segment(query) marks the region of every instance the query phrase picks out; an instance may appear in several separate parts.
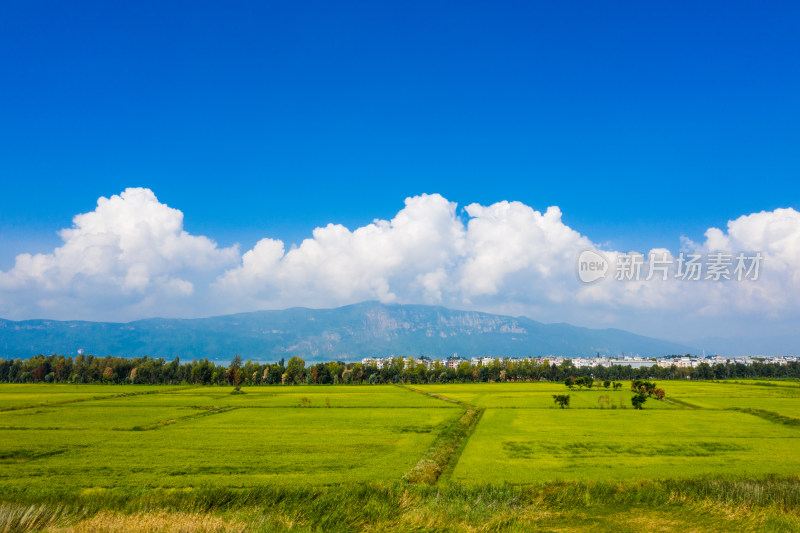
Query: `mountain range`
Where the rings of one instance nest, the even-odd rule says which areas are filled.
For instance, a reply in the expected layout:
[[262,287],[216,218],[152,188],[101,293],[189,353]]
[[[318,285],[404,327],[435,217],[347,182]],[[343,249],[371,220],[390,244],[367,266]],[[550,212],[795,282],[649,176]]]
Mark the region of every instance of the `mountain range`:
[[509,357],[559,355],[571,357],[580,356],[635,354],[651,356],[697,352],[690,347],[677,343],[641,336],[617,329],[589,329],[564,323],[546,324],[524,317],[515,317],[421,305],[388,305],[375,302],[364,302],[332,309],[293,308],[284,310],[260,311],[197,319],[146,319],[125,323],[40,320],[13,321],[0,319],[0,357],[27,357],[38,354],[75,354],[80,350],[88,354],[132,357],[145,356],[188,359],[203,358],[219,361],[229,361],[235,354],[261,361],[272,361],[297,355],[308,361],[357,360],[367,356],[427,356],[441,358],[456,354],[462,357],[486,356]]

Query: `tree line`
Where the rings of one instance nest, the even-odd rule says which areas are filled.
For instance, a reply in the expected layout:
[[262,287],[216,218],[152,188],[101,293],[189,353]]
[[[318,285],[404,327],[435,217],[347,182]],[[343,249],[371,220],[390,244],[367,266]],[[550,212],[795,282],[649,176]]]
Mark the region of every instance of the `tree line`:
[[397,358],[382,367],[337,361],[307,364],[303,358],[297,356],[274,363],[262,363],[249,360],[245,362],[237,355],[230,364],[224,365],[203,358],[181,363],[180,357],[170,360],[149,357],[129,358],[112,356],[98,357],[83,354],[78,356],[40,355],[26,359],[0,359],[0,383],[99,383],[120,384],[131,383],[154,384],[244,385],[341,384],[491,382],[518,381],[564,381],[568,378],[584,386],[596,380],[599,384],[615,380],[649,380],[759,378],[800,378],[800,363],[780,364],[757,362],[747,365],[735,363],[709,365],[705,362],[694,368],[662,367],[657,366],[637,368],[616,365],[576,368],[569,359],[558,365],[530,360],[498,359],[487,365],[472,366],[466,361],[454,369],[438,362],[428,366],[415,359]]

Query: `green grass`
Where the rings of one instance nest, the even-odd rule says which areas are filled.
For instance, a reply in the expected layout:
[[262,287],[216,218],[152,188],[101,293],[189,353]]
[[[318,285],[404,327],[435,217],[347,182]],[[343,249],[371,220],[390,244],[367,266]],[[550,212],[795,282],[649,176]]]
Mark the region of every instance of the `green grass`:
[[467,486],[451,484],[445,487],[416,486],[399,483],[371,483],[328,486],[264,486],[247,490],[206,486],[185,490],[151,489],[145,491],[115,490],[76,493],[65,488],[37,494],[6,493],[0,508],[0,530],[97,531],[437,531],[619,531],[630,532],[653,531],[797,531],[800,524],[796,510],[800,507],[800,491],[796,478],[768,478],[742,482],[709,478],[677,482],[573,483],[551,483],[520,486],[504,485]]
[[[440,394],[453,399],[485,408],[542,409],[558,409],[552,398],[552,394],[571,394],[570,407],[584,409],[601,408],[600,398],[608,398],[609,402],[602,404],[607,408],[632,409],[630,401],[631,395],[628,382],[622,390],[616,391],[596,388],[579,390],[577,388],[570,390],[561,383],[505,383],[499,384],[479,383],[477,384],[428,385],[414,386],[422,391]],[[648,409],[675,409],[679,407],[668,403],[653,400],[646,405]]]
[[[308,400],[307,405],[312,408],[414,408],[418,407],[437,408],[455,408],[456,406],[392,385],[379,385],[377,386],[338,386],[250,387],[241,388],[246,394],[230,395],[231,387],[198,387],[170,393],[169,402],[174,405],[201,405],[234,406],[268,408],[301,406],[303,397]],[[160,399],[144,396],[135,400],[120,399],[124,404],[133,401],[146,403],[150,401],[160,401]]]
[[[43,488],[55,484],[82,488],[139,487],[188,487],[202,485],[242,487],[276,484],[312,483],[320,485],[363,480],[376,481],[398,479],[414,465],[438,435],[439,428],[459,418],[461,411],[455,406],[395,387],[376,387],[368,399],[362,391],[344,387],[327,390],[313,387],[287,388],[248,390],[242,395],[221,394],[223,389],[205,389],[98,400],[0,413],[0,460],[5,463],[0,473],[0,484]],[[300,398],[309,398],[308,407],[301,407]],[[365,407],[334,408],[347,404]]]
[[[729,383],[659,382],[669,401],[648,400],[642,412],[630,408],[631,391],[569,390],[562,384],[524,383],[413,386],[414,390],[393,386],[243,387],[244,394],[233,395],[231,387],[179,387],[0,385],[0,531],[161,531],[645,531],[800,531],[800,427],[797,423],[800,388],[796,383]],[[570,409],[557,409],[552,394],[571,393]],[[613,409],[597,402],[608,394]]]
[[728,409],[732,408],[747,409],[759,409],[773,411],[785,416],[800,418],[800,386],[793,382],[773,382],[755,381],[749,382],[728,383],[724,382],[704,383],[678,382],[674,383],[666,382],[668,397],[679,399],[699,408],[710,409]]
[[468,444],[452,478],[463,483],[492,482],[528,483],[555,480],[573,481],[684,478],[713,475],[749,477],[800,472],[800,431],[739,412],[694,410],[680,412],[661,410],[534,410],[488,409]]
[[32,407],[41,405],[58,404],[78,402],[99,398],[133,394],[137,395],[150,392],[158,392],[175,388],[156,385],[151,386],[143,385],[93,385],[89,386],[81,385],[14,384],[13,384],[0,384],[0,411]]

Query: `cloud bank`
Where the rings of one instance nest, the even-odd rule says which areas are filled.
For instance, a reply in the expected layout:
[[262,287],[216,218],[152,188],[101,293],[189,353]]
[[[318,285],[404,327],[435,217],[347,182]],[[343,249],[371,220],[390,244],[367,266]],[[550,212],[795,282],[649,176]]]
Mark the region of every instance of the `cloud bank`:
[[19,254],[12,269],[0,273],[0,316],[11,318],[47,317],[125,320],[157,315],[194,316],[290,306],[329,307],[373,299],[388,303],[423,303],[527,315],[548,322],[566,321],[589,326],[611,326],[677,339],[693,337],[693,331],[724,334],[728,327],[775,327],[788,332],[800,311],[800,214],[792,208],[749,214],[728,222],[726,229],[708,228],[701,244],[676,236],[683,252],[696,254],[759,252],[764,256],[758,281],[688,281],[675,278],[676,254],[664,249],[648,250],[641,255],[644,274],[654,256],[671,261],[666,281],[658,277],[636,281],[605,280],[592,285],[579,282],[575,260],[584,249],[603,250],[613,272],[629,251],[606,250],[564,223],[558,206],[541,212],[519,202],[500,202],[490,205],[470,204],[462,209],[438,194],[412,196],[391,220],[379,220],[352,230],[336,223],[314,229],[312,236],[289,249],[282,241],[266,237],[241,255],[237,247],[221,248],[209,237],[188,234],[183,228],[183,213],[158,201],[151,190],[138,188],[98,201],[95,211],[75,216],[72,227],[59,232],[64,244],[47,254]]
[[187,302],[195,292],[194,275],[203,272],[213,272],[237,262],[239,255],[237,247],[220,248],[208,237],[191,235],[183,231],[183,213],[159,202],[151,190],[140,188],[130,188],[118,195],[100,198],[94,211],[74,216],[73,227],[58,232],[64,244],[47,254],[21,254],[16,257],[14,268],[0,274],[0,312],[3,316],[16,315],[73,317],[83,315],[98,319],[97,310],[103,310],[113,316],[128,316],[138,318],[137,313],[156,312],[160,309],[174,307],[177,300]]

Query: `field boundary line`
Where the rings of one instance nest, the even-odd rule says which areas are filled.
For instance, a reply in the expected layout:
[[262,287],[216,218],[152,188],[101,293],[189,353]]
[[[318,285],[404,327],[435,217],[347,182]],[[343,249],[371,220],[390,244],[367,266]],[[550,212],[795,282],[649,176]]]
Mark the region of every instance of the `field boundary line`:
[[161,428],[167,426],[186,421],[224,413],[239,409],[239,406],[226,406],[228,407],[216,408],[201,408],[202,412],[177,418],[162,420],[154,423],[143,425],[139,425],[127,428],[116,427],[111,429],[114,431],[149,431]]
[[157,394],[186,390],[193,387],[180,387],[170,389],[112,394],[105,396],[96,396],[52,402],[42,402],[34,404],[11,406],[0,408],[0,412],[14,411],[42,407],[57,406],[69,404],[110,399],[144,395]]
[[770,381],[754,379],[750,381],[743,381],[740,379],[718,380],[712,380],[711,383],[725,384],[729,384],[747,386],[767,387],[774,388],[782,388],[795,389],[800,388],[800,383],[793,378],[782,380],[774,380]]
[[444,470],[439,477],[436,483],[441,483],[447,481],[451,478],[454,471],[468,443],[483,415],[485,411],[485,408],[477,408],[474,420],[472,422],[466,429],[466,435],[461,440],[458,448],[453,455]]
[[702,409],[700,406],[681,400],[674,398],[664,398],[663,401],[677,405],[679,405],[691,410],[696,409]]
[[459,417],[442,430],[425,453],[411,470],[404,475],[403,479],[412,484],[434,485],[444,478],[448,478],[452,473],[469,439],[482,416],[484,409],[467,403],[449,398],[435,393],[431,393],[400,384],[400,387],[416,393],[423,394],[444,401],[457,404],[465,409]]
[[345,405],[305,405],[292,404],[290,405],[237,405],[236,408],[247,409],[455,409],[454,407],[446,406],[414,406],[392,405],[367,405],[363,406]]
[[668,398],[664,398],[660,401],[662,401],[669,404],[678,406],[687,409],[692,410],[700,408],[682,401]]
[[791,427],[796,429],[800,429],[800,419],[787,416],[771,411],[761,409],[732,407],[727,409],[728,410],[741,412],[747,414],[753,415],[774,423]]
[[479,409],[478,407],[468,403],[457,400],[435,393],[431,392],[427,392],[407,385],[398,385],[398,387],[404,389],[420,394],[424,395],[443,401],[457,404],[465,408],[470,409]]

